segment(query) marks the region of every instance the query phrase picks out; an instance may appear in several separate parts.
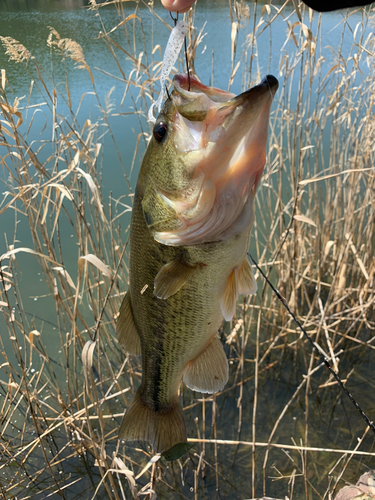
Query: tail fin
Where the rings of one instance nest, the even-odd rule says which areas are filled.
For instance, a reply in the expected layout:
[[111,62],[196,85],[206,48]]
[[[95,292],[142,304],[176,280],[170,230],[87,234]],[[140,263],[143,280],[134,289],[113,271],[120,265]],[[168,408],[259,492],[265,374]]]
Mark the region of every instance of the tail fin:
[[177,398],[169,407],[157,412],[151,409],[143,403],[142,399],[138,390],[134,398],[124,416],[119,433],[119,439],[131,441],[140,440],[150,442],[156,452],[163,452],[170,449],[175,445],[187,441],[185,424],[182,409]]

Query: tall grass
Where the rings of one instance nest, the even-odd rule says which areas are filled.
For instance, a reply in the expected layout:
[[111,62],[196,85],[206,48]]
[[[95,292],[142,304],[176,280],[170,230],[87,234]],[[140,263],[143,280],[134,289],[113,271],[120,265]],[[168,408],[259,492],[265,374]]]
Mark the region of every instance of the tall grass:
[[[139,121],[139,134],[133,158],[122,158],[110,123],[114,108],[110,93],[104,97],[98,94],[94,75],[79,44],[52,30],[46,44],[66,67],[65,85],[57,84],[20,43],[8,38],[1,40],[9,57],[34,73],[47,119],[48,139],[29,143],[36,109],[11,96],[5,72],[0,75],[0,147],[3,184],[0,216],[15,220],[14,238],[0,257],[0,309],[2,313],[0,345],[0,494],[5,498],[165,498],[249,498],[265,496],[294,499],[331,499],[346,480],[355,483],[358,476],[375,465],[374,438],[294,325],[280,302],[258,278],[259,295],[243,299],[231,324],[225,324],[222,333],[231,367],[230,381],[222,393],[208,397],[180,388],[189,436],[194,448],[180,460],[173,463],[154,455],[146,443],[117,443],[120,420],[141,378],[140,360],[121,351],[114,332],[120,303],[127,288],[127,237],[132,200],[131,171],[137,167],[139,146],[151,131],[145,119],[151,96],[156,96],[161,53],[137,42],[135,31],[143,32],[142,16],[154,16],[154,43],[162,22],[150,3],[147,10],[117,2],[118,25],[105,27],[100,6],[91,0],[88,15],[98,15],[102,39],[119,70]],[[257,213],[250,252],[273,282],[371,419],[375,413],[374,390],[375,271],[374,60],[371,10],[361,10],[362,22],[352,27],[350,11],[342,16],[342,40],[353,42],[344,58],[342,46],[335,47],[328,62],[321,34],[322,18],[300,4],[269,5],[233,3],[227,8],[232,59],[228,87],[239,77],[245,89],[269,70],[283,77],[271,118],[267,165],[256,199]],[[22,266],[39,266],[47,292],[50,323],[42,322],[23,307]],[[69,63],[72,59],[78,71],[87,71],[100,114],[99,120],[80,119],[70,99]],[[101,186],[103,137],[106,147],[115,148],[124,173],[124,197],[104,197]],[[271,44],[274,20],[284,18],[285,45],[278,68],[259,67],[260,39],[267,33]],[[188,52],[192,68],[204,34],[194,28],[195,7],[189,14]],[[26,221],[33,244],[25,248],[18,244],[18,221]],[[45,347],[51,335],[60,339],[59,354]],[[132,71],[122,69],[120,55],[132,63]],[[120,31],[125,44],[120,45],[112,35]],[[65,227],[69,227],[74,236],[67,242]],[[75,254],[76,266],[64,264]]]

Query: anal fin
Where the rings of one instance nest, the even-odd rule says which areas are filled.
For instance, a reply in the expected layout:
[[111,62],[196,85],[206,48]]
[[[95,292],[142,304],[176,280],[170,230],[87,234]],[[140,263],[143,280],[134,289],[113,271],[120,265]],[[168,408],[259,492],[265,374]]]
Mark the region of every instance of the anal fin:
[[175,400],[166,408],[157,412],[145,405],[138,389],[136,394],[125,414],[119,432],[119,439],[127,441],[133,441],[140,440],[150,442],[156,452],[163,452],[168,450],[178,444],[187,442],[186,429],[182,409],[176,396]]
[[127,292],[124,298],[120,308],[120,312],[116,327],[117,337],[120,343],[128,353],[132,354],[137,355],[141,354],[141,349],[140,338],[135,325],[132,311],[129,292]]
[[185,252],[181,252],[180,254],[161,268],[154,281],[154,295],[161,299],[166,299],[179,291],[193,274],[200,268],[201,268],[203,264],[190,264],[187,262]]
[[254,276],[252,267],[247,257],[246,256],[241,265],[238,269],[238,293],[246,295],[251,294],[255,294],[257,291],[257,284]]
[[190,389],[206,393],[215,393],[223,389],[228,379],[228,361],[219,338],[215,335],[213,339],[198,356],[187,365],[183,375],[183,381]]

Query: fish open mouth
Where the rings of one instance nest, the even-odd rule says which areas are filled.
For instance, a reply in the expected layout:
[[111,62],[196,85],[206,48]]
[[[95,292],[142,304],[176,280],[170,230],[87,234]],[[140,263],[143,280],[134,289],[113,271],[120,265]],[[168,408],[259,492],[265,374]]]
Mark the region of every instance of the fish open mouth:
[[271,105],[279,84],[275,77],[268,75],[257,85],[239,95],[203,85],[194,78],[190,78],[190,89],[187,75],[176,75],[173,80],[174,91],[171,96],[175,109],[173,120],[174,146],[186,163],[186,168],[190,170],[192,181],[179,193],[161,193],[169,207],[173,207],[181,225],[171,231],[159,231],[154,234],[155,239],[161,243],[169,245],[194,245],[209,241],[218,241],[243,230],[253,223],[253,198],[265,165],[267,136]]

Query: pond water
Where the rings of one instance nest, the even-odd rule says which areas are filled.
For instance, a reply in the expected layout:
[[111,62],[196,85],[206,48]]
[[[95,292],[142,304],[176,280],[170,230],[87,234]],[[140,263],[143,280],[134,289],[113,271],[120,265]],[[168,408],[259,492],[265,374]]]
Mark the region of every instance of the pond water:
[[[0,3],[0,36],[14,38],[27,47],[46,76],[46,87],[52,89],[52,79],[63,95],[67,74],[72,110],[79,110],[78,121],[81,125],[89,118],[93,122],[102,117],[88,72],[74,67],[74,62],[55,57],[46,42],[52,26],[63,38],[73,39],[81,45],[87,63],[95,78],[95,91],[102,105],[111,100],[113,107],[107,116],[112,133],[104,135],[100,157],[101,185],[104,200],[117,199],[129,193],[122,170],[128,172],[133,190],[146,142],[142,137],[131,175],[130,170],[138,135],[149,130],[145,117],[132,114],[139,106],[136,89],[131,89],[123,100],[126,87],[121,71],[101,36],[103,25],[108,32],[123,20],[113,4],[100,9],[100,18],[85,2],[77,0],[54,1],[26,1],[8,1]],[[228,452],[215,450],[213,445],[208,444],[206,453],[219,463],[218,469],[208,472],[200,487],[199,496],[195,496],[194,466],[188,463],[185,473],[175,463],[167,467],[162,474],[169,474],[169,487],[160,480],[159,498],[251,498],[251,479],[249,475],[253,458],[248,446],[239,444]],[[204,37],[195,54],[194,67],[202,82],[227,89],[231,67],[231,28],[227,1],[199,1],[194,21],[197,32],[202,31]],[[271,373],[265,369],[262,380],[262,391],[258,396],[258,435],[266,440],[280,411],[300,384],[305,372],[305,360],[310,354],[309,346],[304,346],[298,353],[282,346],[267,356],[267,367],[278,365]],[[240,67],[230,88],[239,94],[249,80],[254,81],[268,73],[276,74],[281,86],[290,85],[290,108],[297,105],[298,81],[285,79],[281,62],[288,52],[292,63],[293,36],[287,36],[288,30],[298,19],[293,7],[287,4],[280,16],[257,39],[256,52],[251,75]],[[315,395],[310,425],[310,446],[330,448],[352,444],[363,431],[363,422],[336,388],[334,392]],[[42,325],[49,335],[43,337],[43,344],[52,358],[60,363],[61,345],[53,302],[33,256],[17,254],[19,286],[22,290],[23,306],[37,327]],[[32,59],[27,66],[10,61],[0,48],[0,67],[6,70],[8,96],[23,97],[20,106],[31,105],[22,128],[25,133],[32,115],[34,122],[27,140],[35,148],[44,141],[50,141],[52,133],[52,115],[38,89],[38,79]],[[347,19],[343,12],[328,13],[321,17],[315,14],[309,26],[313,34],[319,27],[321,35],[319,46],[325,65],[322,73],[328,73],[336,62],[338,46],[343,61],[351,51],[353,40],[342,36],[344,23],[352,33],[363,20],[363,12],[359,9]],[[216,438],[248,441],[251,429],[254,387],[244,391],[237,386],[221,398],[216,409],[221,416]],[[123,30],[118,29],[111,34],[114,41],[130,53],[133,44],[144,49],[149,56],[157,43],[163,51],[170,32],[162,22],[172,25],[169,15],[157,2],[153,7],[161,20],[152,15],[146,4],[138,4],[143,26],[129,24],[128,39]],[[297,465],[286,449],[275,450],[272,458],[274,465],[267,470],[268,493],[284,498],[288,491],[287,480],[303,474],[304,456]],[[0,256],[7,251],[7,245],[17,239],[17,246],[32,247],[32,239],[27,220],[7,210],[0,214]],[[374,366],[370,350],[358,360],[350,353],[342,362],[343,373],[353,364],[357,374],[355,389],[368,410],[375,410],[373,397],[368,401],[368,378]],[[317,452],[310,459],[311,467],[308,478],[313,486],[307,498],[323,498],[320,484],[336,461],[329,454],[321,461],[322,454]],[[297,398],[288,423],[278,435],[280,442],[290,442],[294,436],[304,436],[305,409]],[[71,276],[77,276],[78,249],[71,226],[67,223],[59,228],[64,244],[64,263]],[[91,498],[100,479],[99,474],[93,474],[77,487],[67,488],[66,498],[70,500],[84,494]],[[350,463],[350,481],[366,467],[375,467],[375,458],[357,456]],[[75,456],[64,472],[67,479],[81,478],[88,464]],[[116,54],[126,77],[135,68],[126,54],[116,49]],[[250,377],[256,341],[251,340],[242,378]],[[244,28],[239,34],[236,51],[240,54],[245,50],[248,33]],[[196,429],[195,414],[191,413],[186,418],[190,436]],[[59,114],[69,116],[69,108],[59,95]],[[8,173],[4,167],[0,172],[3,192],[7,190]],[[3,341],[11,362],[17,362],[5,335]],[[192,403],[191,391],[184,389],[183,397],[187,407]],[[207,403],[206,421],[210,422],[215,403]],[[123,2],[127,16],[134,12],[134,2]],[[41,151],[40,158],[43,162],[53,149],[52,144]],[[241,400],[243,427],[239,433],[237,415]],[[260,496],[264,479],[261,474],[254,480]],[[311,393],[319,392],[320,379],[312,382]],[[231,373],[231,384],[238,383],[238,368]],[[38,461],[44,459],[41,453],[33,458],[32,467],[38,468]],[[297,499],[302,498],[307,487],[296,488]],[[257,460],[261,463],[266,452],[257,449]],[[243,22],[253,23],[253,4],[249,4],[251,16]],[[64,437],[56,437],[56,446],[64,446]],[[130,214],[124,214],[122,228],[128,224]],[[105,123],[100,123],[99,136],[107,130]],[[264,5],[259,4],[256,11],[259,20]],[[361,70],[365,77],[368,72],[368,66],[362,63]],[[329,144],[329,132],[322,137],[322,143]],[[142,64],[151,63],[144,54]],[[374,451],[372,441],[365,449]],[[30,93],[30,79],[36,80]],[[283,5],[274,5],[273,14]],[[113,413],[122,412],[114,404]],[[26,494],[19,492],[19,498],[27,498]],[[108,498],[101,492],[96,498]],[[155,61],[161,59],[156,49]],[[95,469],[89,459],[90,471]],[[314,93],[317,89],[314,83],[311,88]],[[277,95],[274,109],[279,104]],[[0,155],[5,154],[0,145]],[[33,116],[30,110],[38,110]]]

